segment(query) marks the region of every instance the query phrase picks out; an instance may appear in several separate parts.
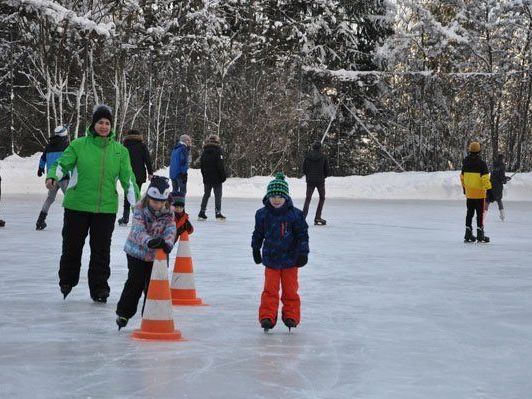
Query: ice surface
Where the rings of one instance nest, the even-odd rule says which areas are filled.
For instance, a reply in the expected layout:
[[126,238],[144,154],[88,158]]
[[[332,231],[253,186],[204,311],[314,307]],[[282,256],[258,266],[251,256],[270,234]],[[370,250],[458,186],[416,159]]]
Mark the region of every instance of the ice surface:
[[[107,305],[95,304],[89,298],[86,275],[88,258],[84,257],[81,282],[64,302],[56,281],[61,244],[62,210],[57,202],[51,209],[46,231],[35,231],[35,221],[45,195],[5,195],[0,206],[0,214],[8,223],[0,232],[0,398],[328,398],[461,399],[479,398],[524,399],[532,392],[532,341],[531,202],[507,202],[507,223],[498,222],[493,208],[488,216],[486,231],[492,238],[491,244],[463,244],[464,203],[460,201],[362,201],[333,199],[326,202],[324,216],[330,223],[324,227],[310,226],[310,263],[300,270],[300,293],[302,297],[302,324],[290,334],[281,323],[266,336],[257,322],[257,311],[263,278],[263,267],[252,263],[250,240],[254,212],[260,204],[260,199],[225,199],[223,211],[229,217],[226,222],[213,221],[212,198],[206,222],[194,222],[197,231],[191,236],[197,292],[210,307],[173,307],[175,322],[187,341],[171,343],[138,342],[128,337],[141,323],[137,314],[123,331],[117,332],[114,310],[127,274],[126,259],[122,249],[128,230],[117,226],[113,237],[112,254],[111,296]],[[199,198],[191,197],[187,206],[192,216],[198,214]]]

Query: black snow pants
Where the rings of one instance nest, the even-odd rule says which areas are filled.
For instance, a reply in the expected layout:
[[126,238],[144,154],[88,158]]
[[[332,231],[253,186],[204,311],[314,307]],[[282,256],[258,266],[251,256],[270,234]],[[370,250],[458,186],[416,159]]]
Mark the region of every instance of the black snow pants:
[[306,197],[303,210],[304,217],[307,216],[311,200],[314,190],[317,188],[319,196],[319,200],[318,205],[316,210],[315,219],[321,218],[322,211],[325,200],[325,183],[313,183],[307,182]]
[[477,228],[483,228],[483,219],[484,207],[485,199],[469,199],[469,197],[466,201],[467,206],[466,223],[466,227],[472,227],[472,219],[476,211]]
[[80,272],[82,255],[86,237],[90,232],[90,259],[88,271],[88,282],[91,297],[108,297],[110,290],[108,283],[110,275],[110,254],[111,240],[115,222],[116,214],[83,212],[65,209],[62,234],[63,240],[59,274],[59,285],[69,285],[73,287],[78,284]]
[[137,310],[139,300],[143,292],[146,297],[153,265],[153,263],[135,258],[127,254],[128,266],[128,277],[126,281],[119,301],[117,305],[116,315],[130,319],[134,316]]

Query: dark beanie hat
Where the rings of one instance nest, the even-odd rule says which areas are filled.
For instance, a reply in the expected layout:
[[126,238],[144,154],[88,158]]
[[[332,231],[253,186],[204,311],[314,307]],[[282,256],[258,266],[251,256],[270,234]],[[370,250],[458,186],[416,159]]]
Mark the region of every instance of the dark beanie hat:
[[317,141],[313,143],[312,148],[315,150],[317,150],[321,148],[322,146],[321,142],[319,141]]
[[104,104],[100,104],[95,106],[92,117],[91,129],[93,130],[95,125],[99,120],[103,119],[107,119],[112,123],[113,120],[112,109],[108,106]]

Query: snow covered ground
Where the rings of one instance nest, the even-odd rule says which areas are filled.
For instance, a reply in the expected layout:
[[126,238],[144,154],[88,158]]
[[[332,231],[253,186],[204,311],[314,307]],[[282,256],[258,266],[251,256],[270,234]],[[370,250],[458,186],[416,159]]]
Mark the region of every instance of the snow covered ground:
[[[45,193],[12,194],[6,189],[0,209],[8,224],[0,233],[0,398],[303,398],[462,399],[479,398],[524,399],[532,392],[532,339],[531,202],[507,202],[508,221],[498,222],[495,211],[488,214],[487,231],[492,244],[463,244],[464,203],[460,201],[387,201],[336,199],[327,201],[324,214],[331,225],[310,228],[310,262],[301,270],[302,324],[291,334],[280,324],[269,334],[263,334],[256,319],[264,269],[252,262],[250,240],[254,212],[260,204],[259,198],[234,198],[223,201],[227,222],[195,222],[196,234],[191,235],[198,295],[211,306],[191,308],[174,307],[175,322],[187,341],[172,343],[137,342],[128,336],[141,323],[138,314],[122,332],[116,330],[114,310],[126,277],[126,260],[122,247],[129,229],[117,227],[113,236],[111,294],[107,305],[95,304],[89,298],[86,276],[88,259],[84,258],[81,282],[64,302],[56,282],[61,243],[62,210],[57,202],[52,206],[46,231],[34,231],[34,224]],[[193,215],[198,211],[199,197],[191,197],[187,207]]]

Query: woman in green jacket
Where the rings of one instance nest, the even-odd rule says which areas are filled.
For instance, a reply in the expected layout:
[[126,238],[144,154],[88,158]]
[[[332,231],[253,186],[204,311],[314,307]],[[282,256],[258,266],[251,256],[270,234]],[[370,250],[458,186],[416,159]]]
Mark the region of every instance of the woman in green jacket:
[[118,208],[118,196],[115,183],[119,180],[130,203],[135,204],[139,196],[127,149],[115,140],[115,133],[111,130],[112,122],[112,111],[107,105],[97,105],[93,113],[92,122],[84,136],[73,141],[49,171],[47,177],[46,184],[49,189],[70,172],[71,177],[63,202],[65,210],[62,234],[63,238],[59,272],[59,283],[64,299],[78,283],[81,265],[82,252],[86,237],[90,233],[90,245],[91,253],[88,274],[88,281],[91,298],[96,302],[106,302],[110,292],[108,281],[110,274],[110,252],[111,240]]

